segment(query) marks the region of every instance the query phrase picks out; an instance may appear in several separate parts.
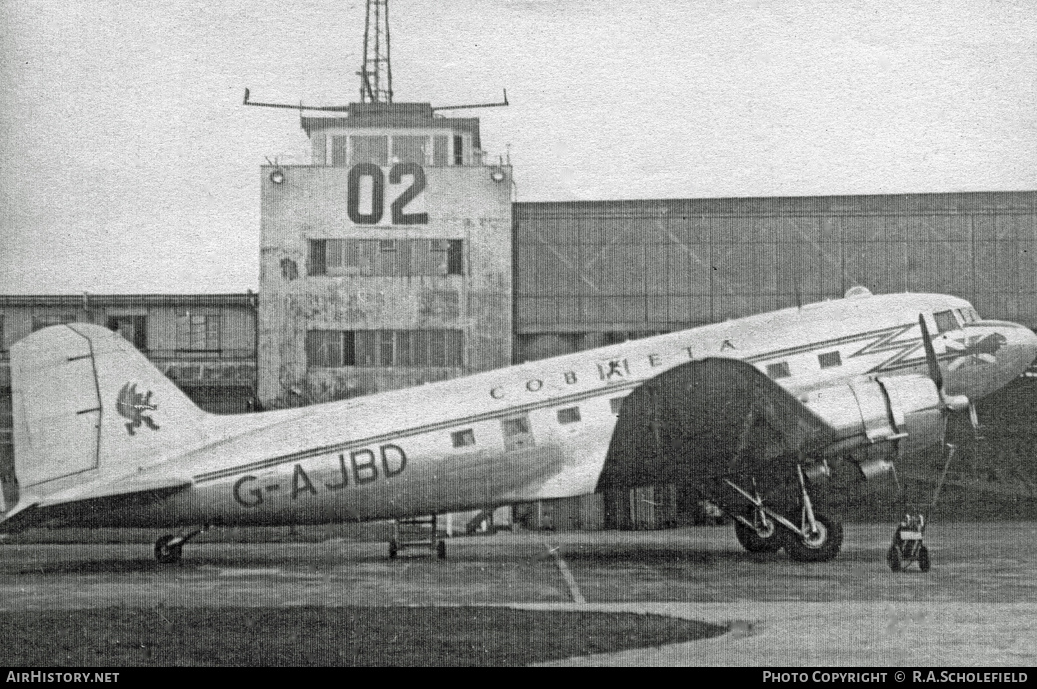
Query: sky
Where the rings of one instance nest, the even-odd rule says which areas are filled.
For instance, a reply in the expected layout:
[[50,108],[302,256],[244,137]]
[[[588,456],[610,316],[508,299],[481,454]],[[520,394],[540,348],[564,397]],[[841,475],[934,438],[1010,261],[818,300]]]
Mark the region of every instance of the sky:
[[[481,117],[483,148],[495,156],[510,153],[519,201],[1037,190],[1037,14],[1026,0],[910,0],[884,4],[868,0],[744,0],[685,2],[663,0],[390,0],[394,100],[446,104],[496,102],[506,88],[511,106],[468,112]],[[251,0],[135,2],[131,0],[0,0],[0,150],[7,170],[0,184],[0,294],[243,292],[258,289],[260,165],[268,158],[308,164],[308,144],[295,112],[242,106],[244,88],[263,102],[342,104],[357,100],[364,20],[364,0]]]

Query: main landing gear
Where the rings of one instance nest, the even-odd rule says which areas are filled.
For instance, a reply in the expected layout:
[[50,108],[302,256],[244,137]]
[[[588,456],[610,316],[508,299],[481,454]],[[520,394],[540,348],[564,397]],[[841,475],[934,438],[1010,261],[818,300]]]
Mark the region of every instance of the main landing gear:
[[173,534],[168,534],[161,537],[156,541],[154,548],[154,555],[156,560],[160,563],[167,564],[179,562],[181,559],[183,546],[188,541],[203,532],[209,529],[209,524],[177,535]]
[[765,505],[762,499],[755,489],[750,493],[730,480],[725,478],[726,483],[751,504],[749,513],[735,514],[736,537],[746,551],[754,553],[778,552],[783,546],[791,560],[801,562],[825,562],[834,558],[841,549],[843,534],[841,523],[814,511],[801,467],[797,466],[797,476],[799,481],[801,512],[798,525]]

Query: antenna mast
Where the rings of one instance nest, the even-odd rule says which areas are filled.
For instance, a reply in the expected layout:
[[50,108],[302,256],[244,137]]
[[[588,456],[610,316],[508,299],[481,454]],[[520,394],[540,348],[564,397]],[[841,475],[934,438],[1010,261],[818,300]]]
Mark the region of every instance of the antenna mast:
[[388,19],[388,0],[367,0],[364,41],[364,61],[359,75],[361,80],[360,94],[362,103],[392,103],[392,76],[390,58],[390,39]]

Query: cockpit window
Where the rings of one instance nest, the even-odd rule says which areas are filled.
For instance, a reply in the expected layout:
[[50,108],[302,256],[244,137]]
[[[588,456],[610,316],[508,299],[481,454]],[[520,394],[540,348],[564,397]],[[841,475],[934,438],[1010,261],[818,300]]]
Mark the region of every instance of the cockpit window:
[[953,310],[948,310],[934,313],[934,317],[937,327],[938,333],[943,333],[959,329],[960,325]]
[[972,323],[981,320],[977,311],[973,307],[969,306],[956,311],[961,317],[963,323]]

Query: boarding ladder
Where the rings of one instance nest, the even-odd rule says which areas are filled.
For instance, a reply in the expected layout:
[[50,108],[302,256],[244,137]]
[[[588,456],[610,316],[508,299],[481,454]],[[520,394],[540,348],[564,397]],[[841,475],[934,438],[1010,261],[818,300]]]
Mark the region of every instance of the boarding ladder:
[[443,560],[446,556],[446,546],[445,541],[439,538],[437,527],[437,515],[424,516],[394,520],[388,553],[390,559],[396,558],[400,551],[409,548],[427,548],[430,553],[435,552],[437,557]]

